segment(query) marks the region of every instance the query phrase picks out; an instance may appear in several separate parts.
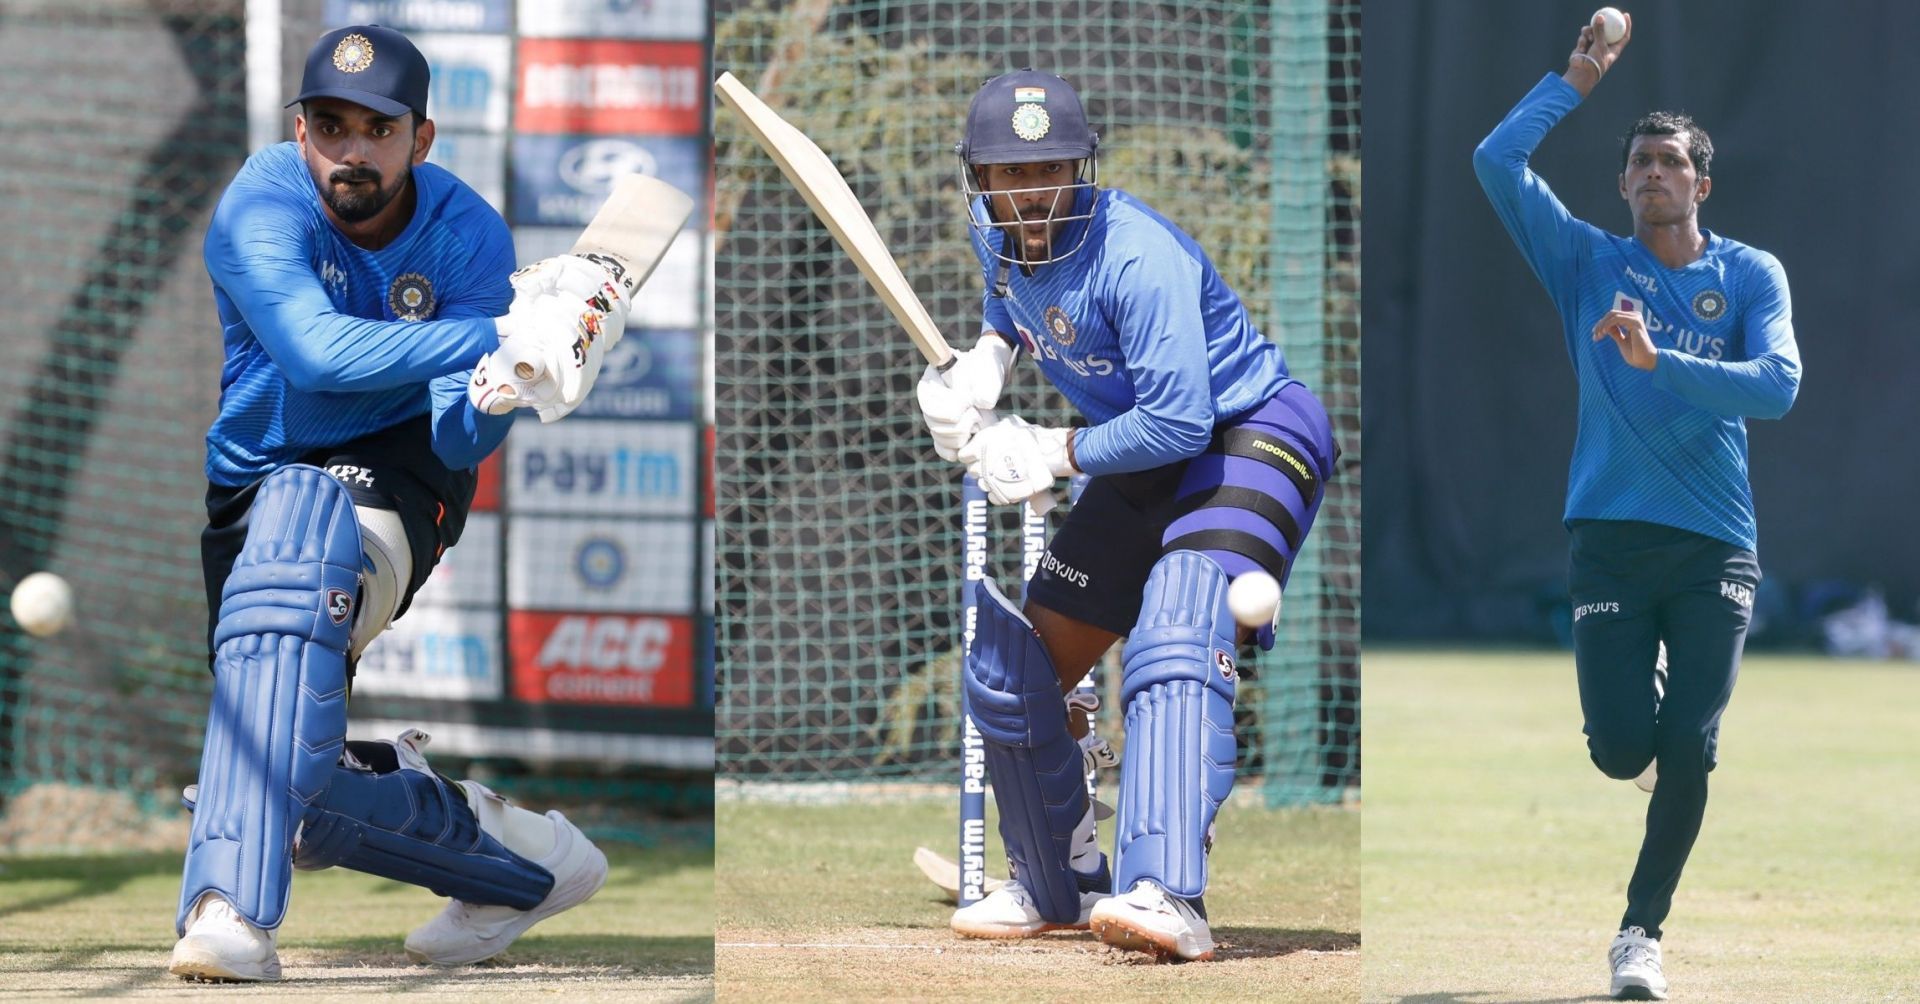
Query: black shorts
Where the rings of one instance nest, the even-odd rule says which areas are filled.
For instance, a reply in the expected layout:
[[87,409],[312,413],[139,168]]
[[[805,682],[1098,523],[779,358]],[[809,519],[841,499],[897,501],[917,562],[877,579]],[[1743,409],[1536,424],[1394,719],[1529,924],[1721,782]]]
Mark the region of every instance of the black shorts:
[[[431,416],[425,415],[342,445],[313,451],[297,461],[327,470],[345,487],[356,505],[398,511],[405,529],[412,559],[412,573],[396,617],[406,611],[415,592],[424,584],[444,550],[460,540],[477,485],[477,471],[447,469],[431,448]],[[202,535],[202,560],[208,603],[208,643],[210,660],[224,585],[246,540],[248,515],[263,478],[239,488],[210,484],[206,496],[208,524]]]
[[1215,560],[1229,577],[1259,568],[1284,583],[1313,523],[1339,455],[1324,408],[1303,385],[1290,384],[1268,402],[1217,426],[1211,444],[1197,457],[1145,471],[1093,478],[1050,543],[1025,593],[1037,605],[1121,636],[1130,632],[1138,620],[1146,582],[1161,557],[1173,550],[1195,550]]

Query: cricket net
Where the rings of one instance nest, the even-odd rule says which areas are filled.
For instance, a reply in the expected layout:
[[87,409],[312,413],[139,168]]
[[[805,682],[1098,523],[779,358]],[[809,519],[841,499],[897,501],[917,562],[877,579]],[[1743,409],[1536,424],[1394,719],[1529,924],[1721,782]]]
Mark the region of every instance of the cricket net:
[[[1101,135],[1101,181],[1137,193],[1196,237],[1331,413],[1345,455],[1287,595],[1278,650],[1260,658],[1240,694],[1241,771],[1260,774],[1270,804],[1336,801],[1358,786],[1359,496],[1359,0],[1236,2],[796,2],[717,5],[715,71],[729,70],[821,145],[840,167],[943,332],[960,348],[971,344],[979,323],[979,275],[967,243],[953,150],[970,96],[987,76],[1028,65],[1054,70],[1076,84]],[[960,471],[934,459],[912,399],[922,363],[845,255],[735,121],[716,116],[716,386],[719,470],[718,757],[722,777],[773,782],[956,778],[962,539]],[[1002,401],[1033,421],[1064,423],[1066,404],[1023,365]],[[991,515],[992,568],[1003,583],[1018,581],[1021,529],[1011,509]]]

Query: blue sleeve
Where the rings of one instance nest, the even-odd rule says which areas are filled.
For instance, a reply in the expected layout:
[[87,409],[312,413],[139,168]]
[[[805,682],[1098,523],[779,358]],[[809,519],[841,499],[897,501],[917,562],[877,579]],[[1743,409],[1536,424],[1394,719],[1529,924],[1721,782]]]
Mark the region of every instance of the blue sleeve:
[[1580,102],[1579,92],[1556,75],[1546,75],[1474,150],[1473,162],[1476,174],[1503,225],[1557,305],[1574,301],[1579,264],[1590,246],[1592,227],[1572,216],[1528,165],[1530,156],[1552,126]]
[[316,275],[303,239],[313,218],[278,192],[232,188],[213,217],[205,243],[205,260],[212,279],[234,303],[254,335],[293,386],[302,391],[371,391],[418,384],[471,367],[499,341],[491,318],[469,317],[418,322],[385,322],[355,317],[336,310]]
[[1075,463],[1081,470],[1094,475],[1143,470],[1195,456],[1204,450],[1212,437],[1214,416],[1206,333],[1201,307],[1201,266],[1163,231],[1168,248],[1141,247],[1107,276],[1108,302],[1112,304],[1112,319],[1134,390],[1134,406],[1109,421],[1079,431],[1073,441]]
[[[471,365],[460,372],[434,378],[429,385],[432,413],[432,443],[435,454],[451,469],[474,468],[498,447],[523,409],[518,408],[498,417],[474,410],[466,392],[472,371]],[[490,224],[488,234],[466,273],[471,282],[454,293],[439,313],[442,318],[491,318],[505,314],[514,294],[508,278],[515,265],[515,253],[506,225],[495,217],[475,226]]]
[[1768,419],[1783,417],[1795,400],[1802,370],[1792,327],[1790,296],[1784,270],[1772,256],[1763,256],[1747,274],[1742,331],[1747,357],[1744,361],[1711,360],[1673,351],[1660,351],[1652,376],[1654,386],[1673,393],[1695,407],[1723,415]]

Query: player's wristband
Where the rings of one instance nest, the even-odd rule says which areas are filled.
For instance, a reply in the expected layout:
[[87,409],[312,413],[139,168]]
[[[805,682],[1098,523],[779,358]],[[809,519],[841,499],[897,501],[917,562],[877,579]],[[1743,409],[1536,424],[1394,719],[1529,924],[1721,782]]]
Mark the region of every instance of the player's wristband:
[[1584,60],[1590,64],[1594,69],[1596,73],[1596,81],[1604,76],[1604,71],[1596,59],[1587,53],[1580,52],[1572,53],[1572,58]]

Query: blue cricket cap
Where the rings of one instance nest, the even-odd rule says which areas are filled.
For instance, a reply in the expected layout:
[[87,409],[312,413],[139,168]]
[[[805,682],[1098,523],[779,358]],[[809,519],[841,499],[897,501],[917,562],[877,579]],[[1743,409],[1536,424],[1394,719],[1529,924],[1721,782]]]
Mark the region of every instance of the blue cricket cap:
[[968,111],[965,136],[958,152],[969,165],[1021,163],[1091,158],[1099,138],[1090,128],[1079,96],[1063,77],[1025,67],[990,79],[975,95]]
[[409,39],[396,30],[375,25],[358,25],[335,29],[323,34],[307,56],[299,95],[288,103],[288,107],[314,98],[331,97],[353,102],[385,115],[398,117],[410,111],[425,120],[430,73],[427,61]]

